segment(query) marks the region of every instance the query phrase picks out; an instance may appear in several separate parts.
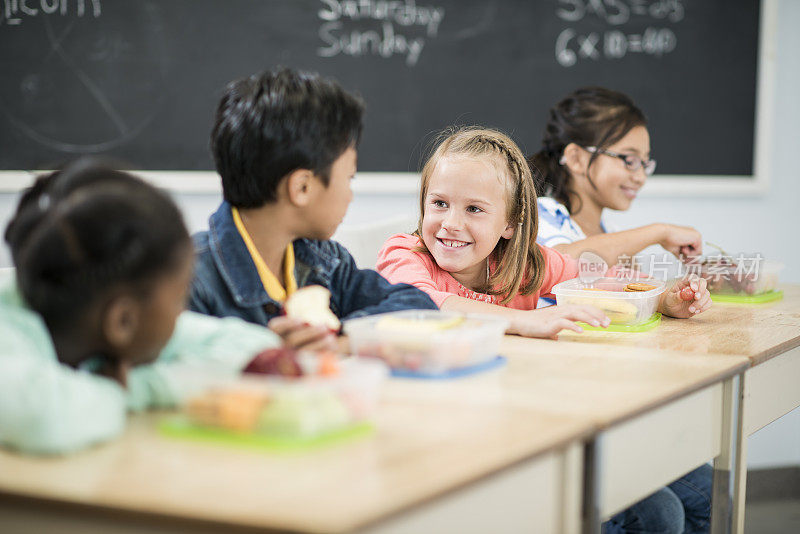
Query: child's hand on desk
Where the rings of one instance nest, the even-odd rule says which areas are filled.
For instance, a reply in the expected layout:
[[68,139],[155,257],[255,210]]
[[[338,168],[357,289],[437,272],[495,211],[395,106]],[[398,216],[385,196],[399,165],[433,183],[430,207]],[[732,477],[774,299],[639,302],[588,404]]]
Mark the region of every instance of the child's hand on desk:
[[678,318],[689,318],[710,308],[712,303],[706,280],[694,274],[677,281],[662,294],[659,306],[659,311],[666,315]]
[[267,325],[271,330],[280,336],[286,346],[297,349],[314,350],[331,350],[335,351],[338,349],[337,336],[326,327],[321,325],[311,325],[301,319],[293,318],[286,316],[279,316],[270,320]]
[[558,334],[561,330],[568,329],[579,333],[583,331],[574,321],[581,321],[594,326],[608,327],[610,320],[600,309],[590,306],[568,305],[559,305],[540,309],[520,312],[512,321],[509,333],[532,337],[556,339]]

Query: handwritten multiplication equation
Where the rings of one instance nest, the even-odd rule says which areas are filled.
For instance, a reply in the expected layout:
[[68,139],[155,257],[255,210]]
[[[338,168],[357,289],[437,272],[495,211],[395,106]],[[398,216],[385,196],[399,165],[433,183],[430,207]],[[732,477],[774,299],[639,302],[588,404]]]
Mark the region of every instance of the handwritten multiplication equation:
[[[571,67],[582,61],[619,60],[630,54],[644,54],[656,57],[660,57],[673,51],[677,45],[677,38],[674,31],[665,25],[680,23],[685,18],[684,0],[559,0],[555,12],[557,18],[568,23],[575,23],[592,17],[607,25],[608,29],[604,31],[581,31],[573,27],[564,28],[558,35],[555,45],[555,58],[562,67]],[[642,31],[630,32],[624,26],[630,22],[643,20],[654,24],[645,27]]]

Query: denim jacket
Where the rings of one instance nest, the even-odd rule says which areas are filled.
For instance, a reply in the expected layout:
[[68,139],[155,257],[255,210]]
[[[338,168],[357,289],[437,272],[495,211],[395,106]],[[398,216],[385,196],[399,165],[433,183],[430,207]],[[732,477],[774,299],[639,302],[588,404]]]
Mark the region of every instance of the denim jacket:
[[[272,318],[282,314],[282,304],[270,298],[264,287],[247,248],[234,223],[229,203],[223,202],[209,220],[209,230],[193,235],[196,257],[195,274],[191,289],[189,306],[191,310],[220,317],[235,316],[264,326]],[[379,313],[405,309],[436,309],[435,305],[425,293],[407,284],[391,284],[375,271],[357,268],[352,257],[343,246],[334,241],[320,241],[299,238],[293,242],[295,258],[295,277],[299,288],[310,285],[322,285],[331,291],[330,309],[342,320]]]

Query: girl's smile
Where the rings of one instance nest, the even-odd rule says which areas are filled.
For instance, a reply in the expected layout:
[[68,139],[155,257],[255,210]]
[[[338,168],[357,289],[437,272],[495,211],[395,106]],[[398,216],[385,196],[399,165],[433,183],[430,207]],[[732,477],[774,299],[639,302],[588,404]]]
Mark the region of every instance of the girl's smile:
[[437,237],[438,241],[448,248],[459,248],[470,245],[470,242],[461,241]]
[[638,193],[639,187],[634,187],[620,186],[623,193],[627,198],[631,200],[635,199]]

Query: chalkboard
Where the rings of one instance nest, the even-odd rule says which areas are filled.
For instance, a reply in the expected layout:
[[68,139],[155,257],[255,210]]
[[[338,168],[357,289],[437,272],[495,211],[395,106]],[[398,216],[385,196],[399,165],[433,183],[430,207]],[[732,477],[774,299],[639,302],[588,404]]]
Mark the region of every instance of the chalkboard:
[[103,153],[148,170],[213,170],[207,142],[216,103],[227,81],[281,64],[334,77],[367,101],[366,127],[359,155],[360,171],[416,171],[430,134],[450,124],[484,124],[508,131],[529,154],[538,149],[547,109],[571,90],[584,85],[602,85],[629,93],[650,118],[653,153],[663,174],[752,176],[760,9],[758,0],[507,0],[160,0],[0,0],[0,49],[3,55],[0,82],[0,169],[46,168],[78,154]]

